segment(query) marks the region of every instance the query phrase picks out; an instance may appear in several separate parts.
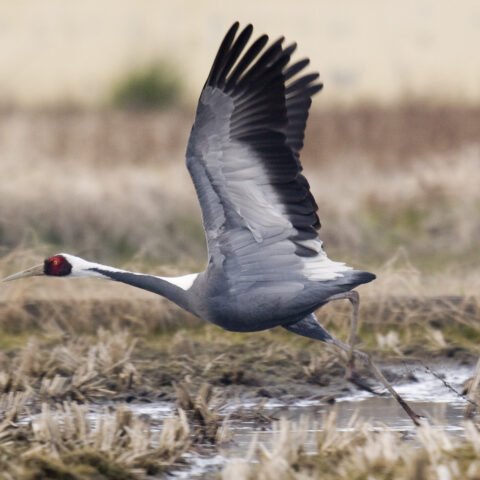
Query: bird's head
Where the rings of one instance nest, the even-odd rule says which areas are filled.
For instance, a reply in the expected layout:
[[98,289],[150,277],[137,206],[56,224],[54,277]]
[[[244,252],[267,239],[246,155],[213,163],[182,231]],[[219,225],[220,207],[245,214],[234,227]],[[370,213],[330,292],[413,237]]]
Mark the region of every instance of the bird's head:
[[101,276],[94,273],[91,269],[94,264],[75,256],[68,254],[62,253],[51,256],[45,259],[43,264],[37,265],[28,269],[9,276],[3,279],[3,281],[11,281],[26,277],[35,276],[68,277]]

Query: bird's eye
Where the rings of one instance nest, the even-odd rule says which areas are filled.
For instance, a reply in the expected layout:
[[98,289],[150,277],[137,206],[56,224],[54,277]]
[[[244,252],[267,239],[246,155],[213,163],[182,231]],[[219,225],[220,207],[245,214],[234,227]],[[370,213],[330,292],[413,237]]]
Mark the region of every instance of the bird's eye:
[[71,274],[72,267],[70,263],[63,257],[59,255],[56,255],[45,260],[44,269],[44,274],[52,276],[63,276]]

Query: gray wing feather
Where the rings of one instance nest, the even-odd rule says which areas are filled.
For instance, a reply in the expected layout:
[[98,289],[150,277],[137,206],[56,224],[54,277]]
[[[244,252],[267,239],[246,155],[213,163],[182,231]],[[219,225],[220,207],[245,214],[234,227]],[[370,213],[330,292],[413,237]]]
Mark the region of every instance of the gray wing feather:
[[200,97],[195,120],[187,150],[187,166],[193,180],[201,206],[209,253],[210,262],[220,261],[232,289],[248,288],[254,284],[275,284],[277,291],[282,290],[279,284],[285,284],[294,291],[301,289],[307,275],[317,280],[333,278],[348,267],[329,260],[323,251],[316,231],[320,226],[316,204],[302,171],[299,157],[312,96],[321,89],[317,74],[299,75],[308,64],[308,59],[291,64],[290,57],[297,46],[282,47],[282,38],[264,50],[268,37],[263,35],[244,51],[253,29],[249,25],[237,36],[238,22],[230,29],[221,45]]

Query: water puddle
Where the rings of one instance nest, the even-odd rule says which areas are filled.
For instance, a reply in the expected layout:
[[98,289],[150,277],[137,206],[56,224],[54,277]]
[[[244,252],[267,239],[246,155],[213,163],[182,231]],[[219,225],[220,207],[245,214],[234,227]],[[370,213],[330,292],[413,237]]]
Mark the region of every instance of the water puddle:
[[[328,405],[318,400],[303,400],[290,404],[285,404],[278,400],[271,400],[261,405],[257,403],[240,401],[223,406],[220,411],[223,416],[228,418],[229,428],[233,439],[219,449],[209,446],[202,447],[202,454],[185,454],[188,466],[172,472],[171,478],[187,479],[202,478],[213,478],[229,458],[245,458],[254,439],[269,448],[274,437],[271,422],[261,422],[261,416],[276,419],[284,417],[294,421],[304,417],[309,429],[305,446],[307,451],[315,447],[315,433],[322,429],[324,415],[334,407],[337,412],[337,424],[339,430],[348,431],[351,427],[351,420],[354,415],[359,419],[367,421],[381,428],[382,426],[413,436],[415,430],[410,419],[390,396],[376,396],[364,391],[358,391],[352,394],[337,398],[334,406]],[[396,389],[410,404],[416,412],[426,417],[435,428],[450,432],[454,435],[463,435],[463,418],[466,402],[461,396],[445,386],[441,380],[423,368],[419,367],[413,370],[409,367],[410,372],[414,373],[415,381],[395,385]],[[137,415],[145,417],[153,429],[160,428],[164,420],[175,415],[175,404],[168,402],[130,403],[127,407]],[[462,390],[462,383],[473,375],[473,366],[443,366],[435,371],[458,392]],[[99,407],[92,406],[89,415],[93,425],[105,411],[105,406]],[[396,373],[403,373],[401,366]]]
[[[465,381],[473,375],[473,366],[454,366],[436,370],[437,374],[456,391],[450,389],[438,378],[421,366],[413,371],[417,381],[400,384],[395,386],[398,393],[405,398],[418,414],[425,416],[434,427],[448,431],[461,433],[463,429],[464,412],[467,404],[465,399],[456,392],[461,392]],[[390,397],[379,397],[366,392],[358,392],[353,395],[337,398],[337,407],[340,429],[344,428],[351,416],[357,412],[360,418],[376,424],[382,424],[393,430],[400,431],[415,431],[412,423],[395,401]]]
[[[334,408],[337,412],[337,423],[339,430],[348,431],[351,427],[351,420],[354,415],[379,427],[384,426],[393,430],[413,435],[415,430],[411,421],[392,398],[385,396],[376,396],[364,391],[359,391],[353,394],[338,398],[334,406],[324,404],[317,400],[304,400],[288,405],[274,399],[263,405],[262,414],[275,418],[285,417],[291,420],[307,417],[308,433],[305,450],[313,449],[315,444],[315,433],[322,429],[324,414]],[[435,428],[450,432],[454,435],[462,435],[466,401],[459,395],[445,386],[442,381],[423,368],[418,367],[413,372],[417,380],[395,386],[397,390],[411,405],[416,412],[426,417]],[[211,456],[206,448],[206,455],[188,455],[190,468],[173,472],[173,478],[208,478],[218,472],[227,460],[233,458],[245,458],[253,440],[270,447],[274,434],[271,425],[263,425],[245,415],[246,419],[236,417],[230,423],[230,429],[233,434],[232,440],[218,451],[211,448]],[[462,390],[462,383],[473,375],[473,366],[452,366],[438,369],[438,374],[458,392]],[[136,414],[148,415],[150,419],[160,423],[167,416],[174,415],[174,406],[167,404],[150,404],[146,405],[129,405]],[[258,404],[241,402],[224,407],[223,412],[227,416],[240,409],[243,413],[253,412],[258,409]]]

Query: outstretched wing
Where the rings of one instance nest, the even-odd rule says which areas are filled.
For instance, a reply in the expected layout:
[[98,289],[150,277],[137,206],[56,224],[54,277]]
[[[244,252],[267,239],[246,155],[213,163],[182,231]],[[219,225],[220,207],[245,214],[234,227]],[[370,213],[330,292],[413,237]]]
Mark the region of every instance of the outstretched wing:
[[305,74],[304,70],[310,61],[306,59],[292,63],[290,57],[296,48],[295,44],[283,46],[283,37],[267,47],[268,37],[264,34],[246,47],[254,29],[249,25],[237,35],[239,26],[236,22],[227,33],[221,45],[201,94],[187,152],[187,165],[196,188],[201,207],[211,263],[221,262],[232,288],[239,289],[260,282],[284,283],[289,288],[302,288],[305,280],[329,280],[342,275],[349,267],[330,261],[323,250],[317,232],[320,226],[316,203],[310,191],[308,182],[302,174],[299,153],[303,145],[304,131],[312,96],[322,88],[318,73]]

